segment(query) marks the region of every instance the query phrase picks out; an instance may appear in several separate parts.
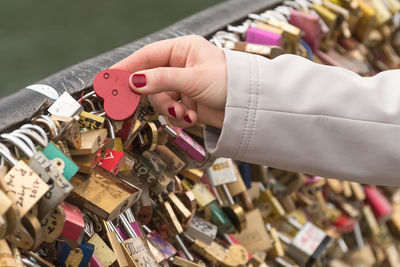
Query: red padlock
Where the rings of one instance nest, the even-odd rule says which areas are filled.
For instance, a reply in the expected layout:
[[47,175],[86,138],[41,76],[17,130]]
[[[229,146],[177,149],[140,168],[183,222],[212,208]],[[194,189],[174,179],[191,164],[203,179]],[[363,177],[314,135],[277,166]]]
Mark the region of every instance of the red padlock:
[[62,202],[60,205],[63,207],[65,215],[65,219],[63,231],[62,230],[61,236],[65,238],[69,241],[72,241],[75,245],[79,245],[82,241],[84,234],[84,221],[83,216],[79,208],[70,204],[66,202]]
[[[106,149],[106,152],[104,158],[103,158],[99,161],[98,166],[99,166],[111,173],[115,175],[117,175],[123,164],[125,160],[125,154],[122,152],[110,149]],[[98,157],[100,156],[99,154]]]
[[135,112],[140,100],[141,95],[132,90],[129,85],[129,78],[132,74],[123,70],[113,69],[106,69],[97,74],[93,82],[93,87],[98,97],[104,99],[104,109],[107,116],[114,120],[124,120],[130,117]]

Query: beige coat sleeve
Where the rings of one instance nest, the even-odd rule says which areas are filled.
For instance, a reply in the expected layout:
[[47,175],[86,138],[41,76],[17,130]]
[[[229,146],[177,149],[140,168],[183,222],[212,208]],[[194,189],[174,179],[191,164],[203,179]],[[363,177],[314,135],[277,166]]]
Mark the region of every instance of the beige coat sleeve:
[[340,68],[320,65],[294,55],[283,55],[271,60],[258,56],[225,50],[228,73],[228,90],[224,121],[222,131],[212,128],[206,128],[206,149],[216,155],[253,163],[327,177],[352,180],[364,183],[390,185],[400,185],[400,70],[385,71],[371,78],[363,78],[353,72]]

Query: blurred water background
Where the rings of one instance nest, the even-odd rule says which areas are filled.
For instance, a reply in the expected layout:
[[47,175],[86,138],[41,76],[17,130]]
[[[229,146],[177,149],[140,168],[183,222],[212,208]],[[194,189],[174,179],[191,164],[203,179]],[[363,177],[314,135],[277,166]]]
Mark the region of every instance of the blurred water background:
[[181,19],[222,1],[223,0],[148,0],[144,1],[124,0],[80,0],[5,0],[0,2],[0,98],[37,81],[66,67],[130,42],[167,26]]

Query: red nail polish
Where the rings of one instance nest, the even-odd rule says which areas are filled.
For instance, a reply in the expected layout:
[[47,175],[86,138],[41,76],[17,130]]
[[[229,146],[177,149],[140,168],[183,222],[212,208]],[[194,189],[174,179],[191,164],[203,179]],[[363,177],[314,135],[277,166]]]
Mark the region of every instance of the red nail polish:
[[176,118],[176,113],[174,107],[169,107],[168,110],[169,114],[174,117]]
[[185,121],[189,123],[193,123],[192,122],[190,118],[188,115],[185,115],[184,118]]
[[135,87],[140,88],[146,86],[146,75],[144,74],[134,74],[131,79],[133,84]]

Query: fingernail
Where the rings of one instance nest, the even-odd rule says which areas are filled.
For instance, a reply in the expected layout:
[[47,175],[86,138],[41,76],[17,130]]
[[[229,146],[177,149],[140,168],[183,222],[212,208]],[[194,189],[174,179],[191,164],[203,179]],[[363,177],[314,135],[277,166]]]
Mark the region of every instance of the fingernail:
[[190,118],[188,115],[185,115],[184,118],[185,121],[189,123],[193,123],[192,122]]
[[169,107],[168,110],[169,114],[174,117],[176,118],[176,113],[174,107]]
[[133,85],[137,88],[140,88],[146,86],[146,75],[144,74],[135,74],[131,76],[131,80]]

